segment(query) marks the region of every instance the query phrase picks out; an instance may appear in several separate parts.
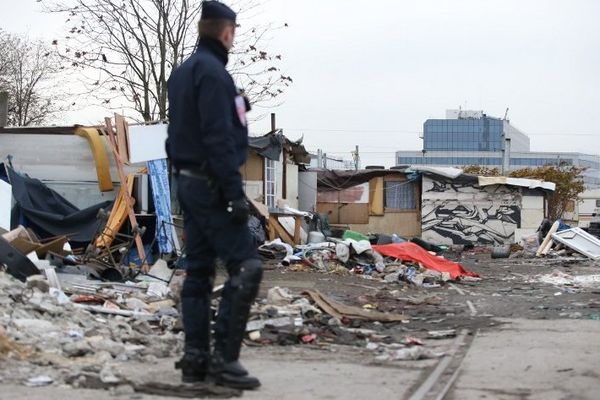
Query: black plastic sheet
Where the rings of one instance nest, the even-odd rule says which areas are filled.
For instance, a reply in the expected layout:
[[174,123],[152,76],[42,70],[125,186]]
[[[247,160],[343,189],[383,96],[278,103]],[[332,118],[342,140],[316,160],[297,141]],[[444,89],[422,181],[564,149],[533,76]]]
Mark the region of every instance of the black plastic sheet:
[[96,217],[100,209],[108,209],[113,205],[112,201],[103,202],[81,210],[67,200],[55,191],[49,188],[41,181],[19,174],[9,167],[6,167],[14,198],[17,204],[16,210],[19,217],[12,219],[13,230],[20,223],[30,228],[42,238],[65,235],[74,242],[86,243],[92,240],[98,228],[99,222]]

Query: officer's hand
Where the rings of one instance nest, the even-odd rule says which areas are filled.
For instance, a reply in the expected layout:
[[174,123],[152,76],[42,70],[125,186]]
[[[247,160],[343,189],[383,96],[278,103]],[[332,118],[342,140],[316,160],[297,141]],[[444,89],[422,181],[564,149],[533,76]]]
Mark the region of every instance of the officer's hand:
[[228,202],[227,211],[230,215],[232,222],[239,225],[244,224],[248,221],[249,211],[249,207],[246,199],[242,198],[240,199]]

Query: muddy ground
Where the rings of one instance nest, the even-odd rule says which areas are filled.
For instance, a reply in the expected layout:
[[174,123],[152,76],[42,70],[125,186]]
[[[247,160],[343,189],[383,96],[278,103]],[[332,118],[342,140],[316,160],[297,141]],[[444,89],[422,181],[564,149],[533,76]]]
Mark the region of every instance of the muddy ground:
[[[458,332],[467,329],[470,338],[503,332],[515,320],[556,321],[560,320],[584,323],[588,331],[600,333],[600,284],[588,287],[560,286],[539,282],[535,276],[559,271],[574,275],[600,274],[600,264],[591,262],[555,259],[541,260],[512,259],[492,260],[485,253],[459,258],[463,266],[482,275],[482,281],[447,284],[437,288],[422,288],[403,283],[387,284],[358,276],[329,274],[314,272],[294,272],[272,267],[266,271],[261,291],[263,297],[271,286],[287,287],[297,294],[307,289],[315,289],[343,303],[360,306],[371,304],[383,311],[402,313],[409,317],[409,323],[354,323],[351,327],[375,330],[389,342],[400,342],[408,336],[423,339],[425,348],[437,353],[449,352],[455,338],[431,339],[429,332],[452,329]],[[312,344],[285,346],[251,344],[243,349],[243,361],[264,383],[259,391],[245,393],[243,397],[253,399],[344,399],[351,398],[398,399],[407,398],[421,385],[438,363],[440,359],[428,359],[413,361],[378,361],[374,352],[366,349],[367,339],[353,336],[340,340],[346,344],[336,344],[324,339]],[[127,387],[111,391],[74,389],[56,384],[40,388],[23,387],[23,380],[38,373],[52,376],[54,367],[14,361],[0,361],[0,399],[60,399],[76,395],[80,400],[113,398],[118,395],[124,398],[171,399],[167,397],[133,394]],[[158,359],[142,363],[113,363],[114,368],[130,379],[176,383],[179,375],[172,369],[174,359]],[[470,398],[537,398],[531,392],[500,390],[483,396],[478,392]],[[585,384],[600,391],[600,380],[592,379]],[[557,398],[588,398],[586,394],[570,397],[561,392]],[[462,398],[454,394],[450,393],[450,398]],[[567,352],[570,344],[563,343]]]

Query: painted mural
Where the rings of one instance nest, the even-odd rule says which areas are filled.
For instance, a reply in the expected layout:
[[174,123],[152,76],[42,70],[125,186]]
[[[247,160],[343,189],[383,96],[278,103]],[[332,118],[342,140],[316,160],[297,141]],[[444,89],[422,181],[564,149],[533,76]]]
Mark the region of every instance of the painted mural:
[[443,181],[425,177],[423,181],[422,212],[422,237],[427,241],[438,244],[467,244],[494,245],[509,244],[514,242],[515,230],[521,226],[521,192],[519,188],[504,186],[491,186],[483,188],[475,188],[472,183],[461,183],[454,181]]

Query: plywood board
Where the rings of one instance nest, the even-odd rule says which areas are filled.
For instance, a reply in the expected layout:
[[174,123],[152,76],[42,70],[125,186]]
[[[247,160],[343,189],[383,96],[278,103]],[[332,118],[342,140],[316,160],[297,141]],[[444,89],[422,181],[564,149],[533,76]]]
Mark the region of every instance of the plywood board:
[[245,164],[241,167],[240,172],[244,180],[249,181],[264,181],[264,159],[253,151],[249,151],[248,158]]
[[317,212],[321,214],[327,214],[328,218],[330,224],[339,224],[339,205],[336,203],[323,203],[319,202],[317,205]]
[[0,181],[0,228],[10,232],[11,218],[12,192],[11,185],[1,180]]
[[362,184],[338,191],[324,191],[318,192],[318,202],[321,203],[327,202],[332,203],[356,203],[369,204],[369,183]]
[[349,224],[349,229],[366,234],[372,232],[391,235],[392,234],[396,234],[400,236],[409,238],[417,236],[417,237],[421,236],[421,221],[417,212],[403,212],[401,213],[387,213],[383,216],[370,216],[368,224]]
[[363,204],[354,204],[318,203],[317,208],[319,213],[328,214],[330,223],[335,224],[367,224],[369,221],[369,206],[367,203]]
[[339,213],[339,219],[341,224],[365,224],[369,222],[369,205],[366,203],[362,204],[347,204],[340,208]]
[[165,143],[167,138],[167,131],[168,125],[163,124],[157,125],[138,125],[130,126],[128,134],[129,152],[129,162],[134,163],[146,162],[148,161],[167,158],[165,147]]
[[380,216],[384,215],[384,177],[376,177],[369,182],[369,211],[370,215],[376,216]]

